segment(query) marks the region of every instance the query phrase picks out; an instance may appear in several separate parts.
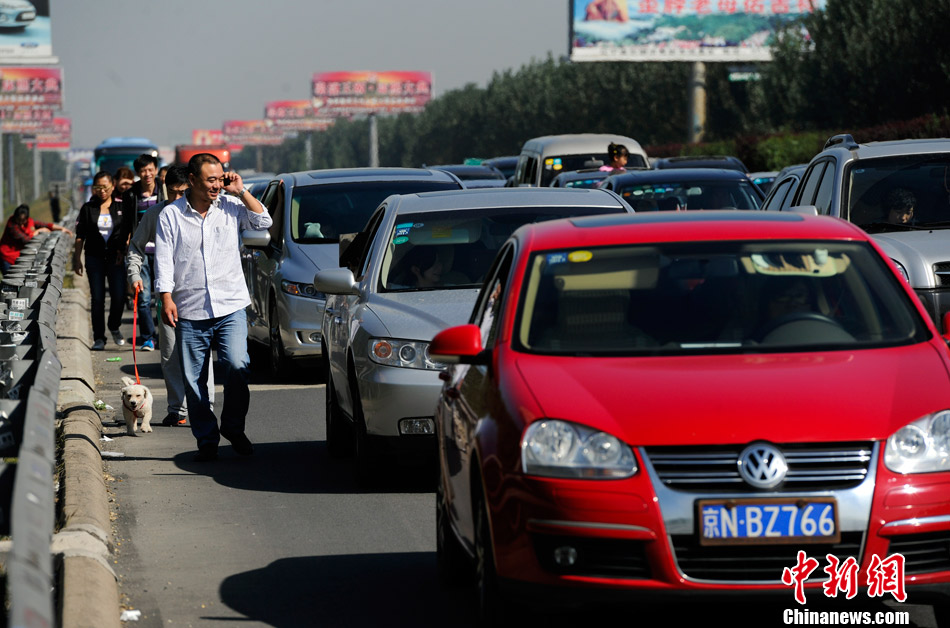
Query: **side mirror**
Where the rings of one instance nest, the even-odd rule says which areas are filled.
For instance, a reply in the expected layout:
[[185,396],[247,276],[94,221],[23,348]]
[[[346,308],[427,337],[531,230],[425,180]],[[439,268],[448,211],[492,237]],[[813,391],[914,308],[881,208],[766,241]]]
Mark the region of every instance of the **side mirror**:
[[319,271],[314,275],[313,286],[317,291],[329,294],[358,295],[359,291],[358,285],[354,278],[353,274],[348,268],[337,268]]
[[942,318],[942,329],[943,333],[942,336],[947,343],[950,344],[950,311],[945,312]]
[[267,247],[270,243],[270,233],[266,230],[243,230],[241,236],[243,246],[250,248],[262,248]]
[[432,360],[443,363],[452,364],[489,364],[489,353],[482,348],[481,331],[477,325],[467,324],[446,329],[436,335],[429,346],[429,355]]

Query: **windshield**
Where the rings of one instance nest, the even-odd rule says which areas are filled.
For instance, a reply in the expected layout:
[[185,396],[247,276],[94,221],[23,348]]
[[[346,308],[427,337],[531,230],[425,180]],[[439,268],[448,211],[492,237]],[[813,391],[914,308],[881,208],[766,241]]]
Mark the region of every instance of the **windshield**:
[[517,228],[525,224],[575,216],[585,216],[620,212],[621,208],[564,206],[566,207],[525,207],[459,210],[400,215],[388,238],[389,245],[384,255],[380,277],[381,288],[385,291],[409,291],[435,289],[480,287],[499,248]]
[[[599,167],[610,161],[608,155],[603,153],[572,155],[552,156],[546,157],[543,162],[542,167],[540,186],[546,188],[559,173]],[[644,169],[648,167],[641,155],[630,153],[628,157],[626,169]]]
[[114,175],[119,168],[124,166],[131,168],[134,161],[142,152],[125,155],[124,154],[106,155],[98,158],[96,162],[96,172],[107,172]]
[[621,187],[617,191],[637,212],[662,210],[725,209],[736,209],[747,210],[758,209],[761,203],[760,198],[749,181],[683,181],[663,183],[642,183]]
[[849,185],[849,220],[867,231],[876,232],[914,229],[918,227],[927,228],[937,226],[950,227],[950,155],[944,153],[863,160],[857,162],[850,172]]
[[375,209],[390,195],[442,190],[460,189],[457,183],[444,181],[380,181],[326,185],[298,186],[294,188],[291,203],[290,228],[293,241],[304,244],[339,242],[339,235],[361,231]]
[[919,342],[928,337],[925,325],[896,278],[867,243],[814,242],[781,243],[718,242],[570,249],[537,253],[529,261],[515,332],[516,344],[523,351],[575,355],[609,355],[766,352],[773,351],[838,350]]

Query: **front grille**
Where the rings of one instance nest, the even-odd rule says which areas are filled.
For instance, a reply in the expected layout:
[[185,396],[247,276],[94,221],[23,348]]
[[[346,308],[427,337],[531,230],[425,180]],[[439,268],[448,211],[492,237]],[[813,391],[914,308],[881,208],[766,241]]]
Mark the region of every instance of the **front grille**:
[[[725,446],[647,447],[646,454],[664,485],[672,489],[696,492],[708,491],[749,492],[758,491],[742,479],[738,469],[738,457],[746,445],[729,445]],[[778,445],[788,463],[788,471],[784,482],[773,490],[784,491],[800,491],[845,489],[859,485],[867,476],[874,445],[869,442],[846,442],[844,443],[796,444]]]
[[889,546],[889,554],[900,553],[905,557],[905,574],[917,574],[950,570],[950,532],[941,531],[937,532],[902,535],[891,540]]
[[933,269],[935,276],[937,286],[950,286],[950,262],[940,262],[933,265]]
[[[570,575],[596,577],[647,579],[651,576],[647,559],[644,542],[635,540],[544,535],[536,534],[533,538],[535,550],[540,563],[545,570],[561,575]],[[573,547],[577,553],[576,562],[572,565],[560,565],[555,562],[555,550],[561,547]]]
[[809,556],[819,557],[823,563],[825,554],[833,554],[842,561],[851,555],[860,562],[860,553],[863,532],[843,532],[839,544],[807,544],[720,546],[701,546],[696,535],[672,535],[673,550],[678,566],[684,575],[696,579],[722,581],[780,581],[784,567],[795,567],[797,560],[797,552],[804,549]]

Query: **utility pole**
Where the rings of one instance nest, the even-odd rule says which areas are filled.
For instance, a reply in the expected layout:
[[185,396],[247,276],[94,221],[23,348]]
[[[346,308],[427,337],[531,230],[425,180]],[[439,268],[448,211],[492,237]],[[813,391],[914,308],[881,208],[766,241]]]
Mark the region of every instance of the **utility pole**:
[[35,138],[32,146],[33,168],[33,200],[39,198],[40,194],[41,164],[41,154],[38,148],[38,142]]
[[706,74],[705,63],[700,61],[693,61],[691,68],[689,91],[689,143],[697,143],[703,140],[706,124]]
[[378,139],[377,120],[376,113],[371,113],[369,116],[369,167],[379,167],[379,162]]

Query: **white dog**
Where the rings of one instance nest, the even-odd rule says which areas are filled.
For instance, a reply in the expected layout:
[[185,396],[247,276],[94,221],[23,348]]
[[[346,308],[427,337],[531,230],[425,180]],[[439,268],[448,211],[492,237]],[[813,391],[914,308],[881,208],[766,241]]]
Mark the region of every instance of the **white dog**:
[[129,377],[123,377],[122,381],[125,385],[121,390],[123,413],[128,435],[135,436],[141,420],[141,432],[146,433],[152,432],[150,425],[152,414],[152,404],[153,398],[149,388],[141,384],[136,384],[134,380]]

